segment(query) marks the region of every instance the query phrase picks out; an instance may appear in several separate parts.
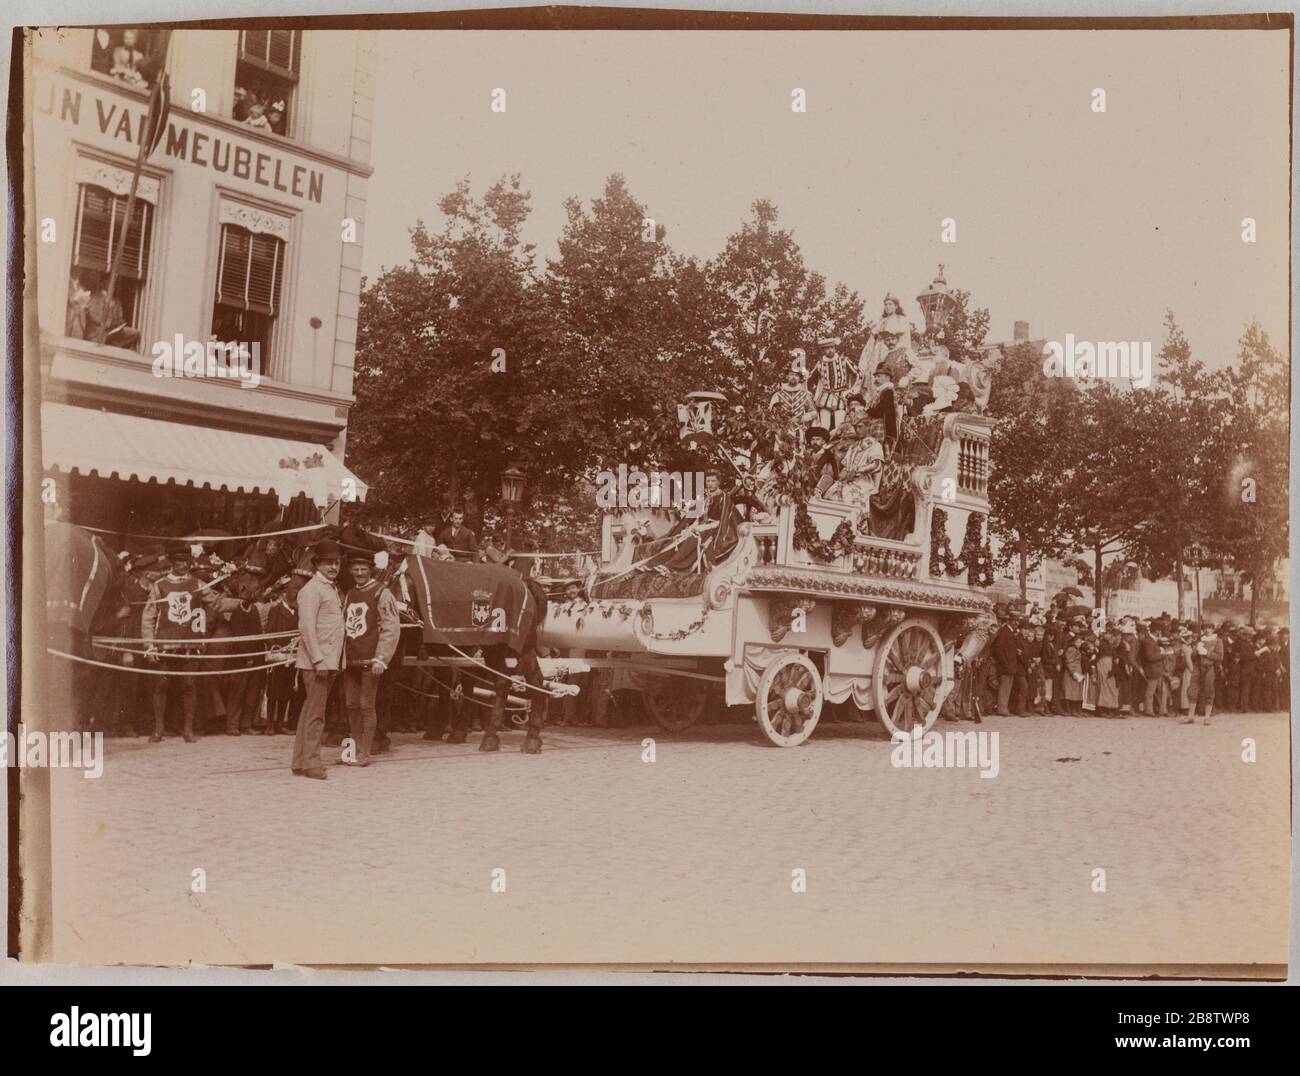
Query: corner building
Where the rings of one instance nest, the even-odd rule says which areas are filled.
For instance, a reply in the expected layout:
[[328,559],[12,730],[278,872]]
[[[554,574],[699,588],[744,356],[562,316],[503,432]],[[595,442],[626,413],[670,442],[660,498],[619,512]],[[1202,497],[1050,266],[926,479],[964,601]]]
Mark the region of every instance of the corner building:
[[[285,510],[292,522],[314,522],[342,501],[364,498],[366,486],[343,465],[351,406],[374,92],[374,32],[298,30],[164,30],[115,26],[32,32],[37,304],[41,344],[43,457],[64,519],[123,533],[177,533],[201,525],[248,532]],[[165,71],[169,86],[166,128],[142,169],[129,221],[128,201],[152,91]],[[198,345],[205,358],[182,376],[159,376],[159,358]],[[108,295],[111,260],[124,230],[126,238],[113,293]]]

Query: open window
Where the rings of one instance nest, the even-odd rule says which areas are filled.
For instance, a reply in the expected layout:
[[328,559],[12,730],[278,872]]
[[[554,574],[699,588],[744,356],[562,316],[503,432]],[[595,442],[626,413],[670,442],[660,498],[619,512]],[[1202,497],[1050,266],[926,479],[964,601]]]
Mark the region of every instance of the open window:
[[292,130],[292,115],[299,76],[301,52],[301,31],[295,30],[240,30],[234,94],[233,119],[251,127],[280,135],[289,135]]
[[94,30],[90,65],[92,70],[108,76],[135,90],[149,91],[162,68],[164,43],[163,32],[157,29],[130,27],[102,27]]
[[[149,274],[154,205],[138,196],[128,224],[127,215],[128,197],[91,182],[78,183],[71,277],[69,292],[66,333],[71,337],[99,341],[103,329],[103,343],[138,350],[145,289]],[[108,295],[113,259],[124,231],[125,237],[112,296]]]

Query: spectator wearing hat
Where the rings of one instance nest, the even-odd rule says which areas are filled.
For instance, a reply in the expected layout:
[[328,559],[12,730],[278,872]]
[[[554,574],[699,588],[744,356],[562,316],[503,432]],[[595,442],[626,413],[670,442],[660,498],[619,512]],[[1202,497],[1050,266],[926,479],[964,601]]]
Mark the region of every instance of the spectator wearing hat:
[[1054,611],[1049,609],[1044,627],[1040,652],[1041,666],[1044,677],[1043,689],[1044,693],[1045,713],[1050,714],[1062,712],[1063,698],[1063,688],[1062,679],[1063,671],[1062,658],[1065,640],[1064,626],[1054,618]]
[[[153,584],[166,574],[168,565],[162,543],[153,543],[134,555],[123,554],[125,573],[118,595],[120,603],[111,629],[106,634],[135,639],[142,638],[142,619]],[[130,671],[114,672],[104,670],[103,692],[105,699],[105,730],[108,735],[128,736],[148,735],[152,726],[148,720],[157,678],[137,675]],[[104,660],[118,663],[129,671],[140,659],[140,655],[129,651],[105,652]]]
[[314,573],[301,589],[297,600],[299,645],[296,664],[305,689],[305,696],[297,727],[291,767],[294,774],[316,779],[326,779],[320,755],[327,703],[331,689],[344,661],[344,617],[341,597],[335,583],[341,568],[341,549],[336,541],[325,539],[317,543],[313,553]]
[[1174,651],[1173,688],[1173,706],[1182,718],[1192,715],[1195,709],[1196,685],[1193,644],[1195,636],[1187,627],[1181,627],[1172,646]]
[[1234,647],[1237,657],[1238,684],[1237,703],[1238,711],[1244,713],[1252,712],[1256,699],[1257,658],[1256,651],[1256,631],[1251,625],[1244,625],[1239,629],[1237,642]]
[[1225,620],[1218,631],[1225,649],[1225,654],[1222,669],[1222,710],[1234,712],[1239,709],[1240,685],[1240,652],[1238,628],[1232,620]]
[[378,580],[371,578],[374,565],[373,553],[355,552],[348,555],[348,567],[354,584],[345,598],[345,667],[343,675],[344,699],[355,752],[355,766],[368,767],[377,721],[375,702],[380,679],[392,660],[400,635],[399,612],[394,594]]
[[[304,696],[300,679],[295,668],[286,664],[279,664],[270,669],[267,681],[267,721],[264,734],[271,736],[290,731],[296,723],[296,710],[300,709]],[[294,575],[268,610],[266,628],[268,634],[282,636],[268,640],[271,647],[283,646],[287,638],[283,633],[297,631],[298,623],[296,604],[297,594],[307,580],[300,575]]]
[[1255,712],[1270,713],[1276,711],[1277,683],[1279,671],[1274,629],[1266,628],[1257,634],[1255,651],[1256,669],[1256,684],[1252,705]]
[[1174,686],[1177,666],[1177,647],[1173,638],[1162,629],[1157,639],[1162,657],[1163,673],[1157,695],[1155,712],[1157,716],[1167,716],[1175,707],[1177,698]]
[[1014,610],[1005,608],[1004,617],[993,640],[992,651],[998,675],[997,713],[1002,716],[1023,716],[1028,687],[1027,670],[1024,660],[1025,643],[1018,631],[1019,614]]
[[1067,716],[1083,716],[1082,703],[1084,696],[1084,683],[1086,674],[1084,669],[1081,630],[1072,622],[1068,627],[1062,655],[1063,673],[1063,683],[1062,698],[1064,711]]
[[1119,690],[1121,713],[1139,712],[1145,684],[1138,657],[1139,645],[1137,625],[1133,618],[1125,616],[1119,623],[1120,645],[1116,653],[1116,677]]
[[1225,651],[1223,640],[1219,638],[1212,625],[1208,623],[1203,626],[1193,652],[1197,684],[1196,703],[1207,721],[1212,717],[1217,682]]
[[1097,644],[1096,677],[1098,685],[1097,704],[1098,713],[1109,718],[1122,716],[1120,712],[1120,693],[1116,662],[1123,645],[1122,637],[1118,628],[1114,623],[1107,623]]
[[168,544],[167,553],[170,564],[168,572],[151,585],[141,620],[141,637],[147,641],[146,660],[176,674],[158,678],[154,689],[154,732],[149,741],[155,744],[163,740],[168,688],[173,681],[180,686],[184,713],[183,737],[186,743],[196,742],[194,730],[198,692],[197,678],[192,675],[193,659],[185,656],[203,652],[192,640],[208,637],[207,613],[218,615],[238,609],[241,603],[237,598],[220,596],[200,583],[192,574],[195,552],[188,541],[175,541]]
[[1149,622],[1144,622],[1138,625],[1138,661],[1144,681],[1142,701],[1142,712],[1148,716],[1157,716],[1161,687],[1164,676],[1164,655],[1157,638],[1151,631]]

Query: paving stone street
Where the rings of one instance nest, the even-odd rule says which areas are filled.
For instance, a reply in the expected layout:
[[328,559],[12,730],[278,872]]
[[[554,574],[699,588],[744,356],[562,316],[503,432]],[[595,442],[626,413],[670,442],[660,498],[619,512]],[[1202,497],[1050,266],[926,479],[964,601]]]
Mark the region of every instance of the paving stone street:
[[[786,751],[766,747],[750,724],[725,724],[671,734],[655,729],[549,729],[541,756],[520,754],[521,733],[508,733],[498,756],[436,742],[405,733],[368,770],[331,765],[327,782],[289,774],[290,737],[207,737],[197,744],[111,739],[102,779],[54,770],[55,958],[62,963],[336,964],[701,963],[744,964],[1285,963],[1288,939],[1289,807],[1287,718],[1271,714],[1217,716],[1210,727],[1167,719],[991,718],[981,726],[938,724],[936,729],[998,731],[1000,772],[987,780],[975,769],[893,768],[890,743],[874,725],[823,722],[807,745]],[[1241,760],[1246,736],[1257,742],[1257,762]],[[1093,892],[1094,868],[1105,869],[1105,893]],[[645,737],[655,738],[655,761],[642,761]],[[806,871],[806,893],[792,891],[797,869]],[[205,874],[206,892],[191,892],[195,870]],[[504,871],[505,892],[493,892],[496,870]]]

